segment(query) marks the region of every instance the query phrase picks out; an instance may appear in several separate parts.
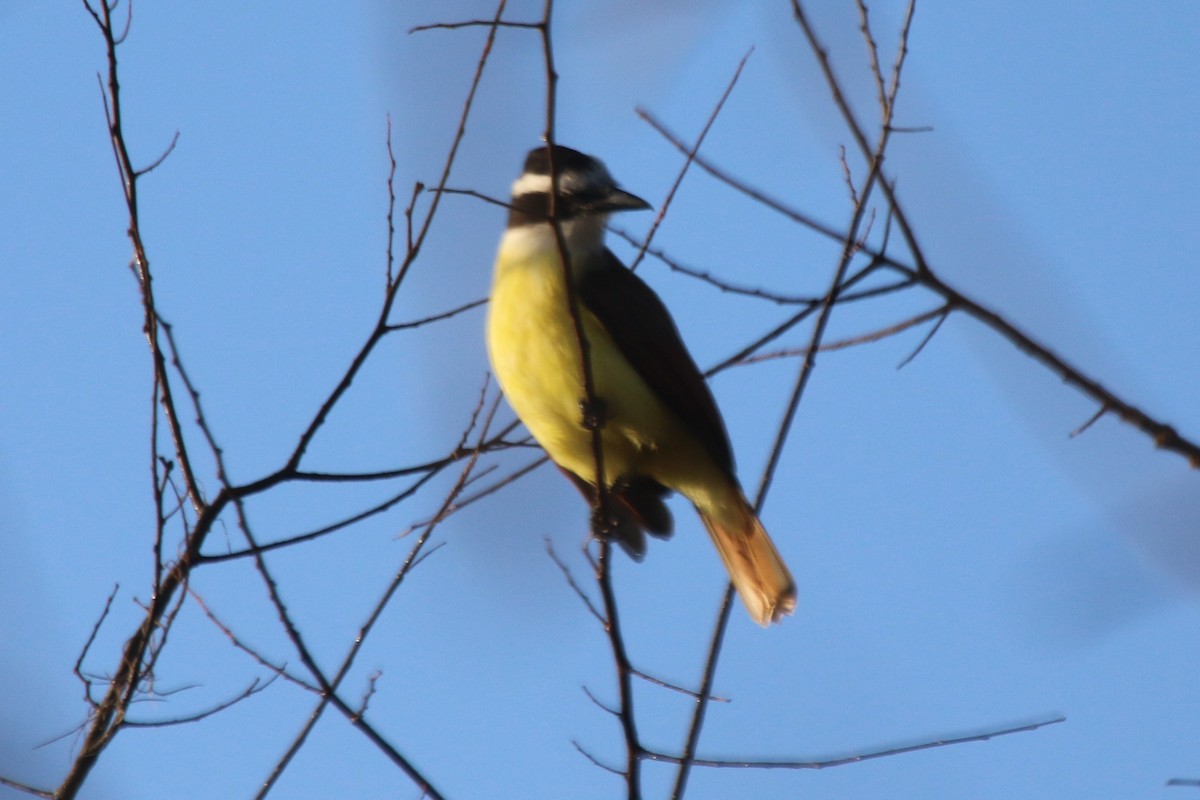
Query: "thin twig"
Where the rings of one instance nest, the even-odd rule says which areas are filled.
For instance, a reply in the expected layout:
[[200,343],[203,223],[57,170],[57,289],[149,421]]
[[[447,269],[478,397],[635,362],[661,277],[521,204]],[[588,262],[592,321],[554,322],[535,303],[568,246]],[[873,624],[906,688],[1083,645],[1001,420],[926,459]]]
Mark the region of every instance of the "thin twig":
[[471,20],[452,23],[433,23],[415,26],[409,30],[409,34],[433,30],[455,30],[470,27],[486,27],[491,29],[500,28],[529,29],[537,30],[541,28],[541,23],[534,22],[502,21],[494,20]]
[[[134,253],[132,267],[142,300],[143,330],[150,352],[157,398],[164,416],[188,497],[199,518],[213,510],[205,499],[193,469],[171,385],[160,337],[159,320],[148,259],[141,232],[138,196],[138,179],[160,164],[173,146],[148,167],[140,170],[134,166],[124,134],[118,67],[117,49],[130,29],[133,8],[128,4],[125,28],[117,34],[111,17],[116,4],[101,0],[96,9],[86,0],[83,5],[96,24],[104,41],[107,69],[107,84],[100,78],[102,103],[110,142],[120,177],[129,223],[127,231]],[[103,698],[95,706],[79,751],[55,794],[61,798],[75,798],[103,751],[121,729],[127,709],[143,680],[148,676],[156,653],[153,646],[156,633],[166,636],[163,622],[172,618],[172,599],[175,589],[187,578],[187,558],[201,542],[209,527],[198,518],[195,527],[186,534],[184,556],[165,577],[156,566],[154,598],[137,631],[126,641],[118,667]]]
[[605,624],[605,618],[592,601],[575,580],[568,567],[557,554],[550,539],[548,537],[545,541],[546,552],[559,569],[569,586],[573,590],[595,619],[603,625]]
[[685,160],[659,208],[650,228],[641,244],[637,255],[629,266],[630,271],[636,271],[667,213],[669,208],[695,157],[737,83],[748,60],[754,51],[752,46],[738,63],[733,75],[702,128],[691,148],[685,156]]
[[[700,696],[699,692],[668,682],[643,672],[635,668],[631,668],[631,673],[635,676],[652,684],[696,699]],[[708,700],[713,702],[729,703],[730,699],[722,696],[709,694]]]
[[227,625],[216,614],[208,605],[200,594],[189,588],[189,594],[205,615],[230,641],[234,648],[245,653],[257,663],[270,671],[274,674],[312,693],[320,693],[319,687],[288,671],[286,664],[275,664],[243,640]]
[[[1020,733],[1031,732],[1044,727],[1064,722],[1066,717],[1058,717],[980,733],[926,741],[916,744],[890,748],[823,760],[733,760],[689,758],[687,762],[695,766],[717,768],[772,769],[821,769],[841,766],[910,753],[973,742],[981,742],[1004,736]],[[683,764],[683,759],[677,756],[648,751],[645,757],[650,760],[674,764]]]
[[[394,215],[396,199],[395,190],[395,177],[397,165],[392,145],[392,127],[391,114],[386,116],[386,131],[385,140],[389,166],[386,186],[388,198],[386,218],[387,228],[387,241],[385,255],[385,292],[390,289],[394,281],[393,269],[395,260],[394,251],[395,234]],[[411,201],[405,209],[406,227],[406,251],[412,251],[412,212],[419,190],[414,190]]]
[[492,22],[488,24],[489,30],[461,111],[455,134],[436,186],[432,189],[433,199],[414,238],[408,247],[400,266],[390,284],[372,331],[352,360],[349,367],[318,409],[311,422],[299,438],[284,469],[292,471],[297,470],[312,441],[336,405],[352,384],[368,358],[387,332],[389,318],[404,279],[419,255],[440,206],[440,202],[454,165],[467,125],[476,95],[495,40],[507,0],[499,0]]
[[1106,414],[1110,409],[1106,406],[1102,405],[1089,419],[1068,434],[1069,438],[1075,438],[1082,434]]
[[391,324],[386,326],[386,331],[391,332],[410,329],[451,318],[464,312],[484,305],[488,302],[488,298],[480,298],[461,305],[448,311],[424,317],[410,322]]
[[96,704],[91,695],[92,679],[83,673],[83,664],[104,622],[110,613],[113,601],[121,585],[116,584],[108,596],[101,612],[93,626],[76,660],[74,667],[74,673],[85,686],[84,699],[93,708]]
[[581,745],[577,740],[572,740],[571,743],[574,748],[590,762],[595,766],[620,777],[627,778],[627,773],[606,764],[600,761],[585,749]]
[[[860,335],[821,344],[817,352],[829,352],[877,342],[908,330],[936,318],[939,324],[951,310],[947,304],[891,325]],[[747,365],[769,360],[805,356],[809,353],[808,348],[789,348],[759,354],[742,360],[740,364]],[[906,361],[911,360],[911,355]]]
[[[888,140],[892,106],[882,109],[879,142],[870,154],[869,168],[851,214],[840,257],[814,324],[806,354],[780,422],[767,463],[763,470],[754,505],[756,513],[761,512],[808,381],[815,367],[815,359],[839,293],[845,288],[846,273],[859,246],[859,230],[867,213],[867,204],[878,181]],[[701,693],[692,716],[678,768],[672,796],[676,800],[683,797],[707,708],[707,695],[711,687],[729,617],[733,588],[731,582],[726,588],[706,661]],[[806,32],[811,46],[825,69],[835,96],[840,93],[824,52],[808,24],[798,0],[793,0],[793,8]]]
[[1200,779],[1172,778],[1166,782],[1165,786],[1175,786],[1200,787]]
[[124,725],[133,728],[152,728],[167,727],[196,722],[212,716],[233,706],[264,690],[274,681],[277,676],[272,676],[263,683],[257,678],[245,689],[235,696],[214,706],[202,711],[182,717],[161,720],[143,721],[126,719]]
[[[910,265],[870,245],[863,245],[861,250],[884,266],[909,278],[991,328],[1064,381],[1101,406],[1106,406],[1122,420],[1148,436],[1157,448],[1183,456],[1191,468],[1200,469],[1200,444],[1182,435],[1172,426],[1153,417],[1136,405],[1119,397],[1108,388],[1073,365],[996,312],[952,287],[934,273],[918,246],[889,181],[885,180],[879,184],[888,197],[890,213],[894,213],[909,246],[914,253],[915,265]],[[695,164],[731,188],[793,221],[834,240],[843,241],[845,233],[802,212],[707,161],[701,156],[696,156]],[[666,127],[663,123],[647,113],[638,114],[681,152],[686,153],[689,146]],[[892,125],[891,132],[906,130]]]
[[56,793],[53,791],[41,789],[14,780],[0,775],[0,785],[6,786],[15,790],[38,797],[46,798],[52,800],[56,797]]
[[944,322],[949,318],[952,308],[948,303],[945,307],[946,311],[942,316],[941,315],[927,333],[910,354],[897,365],[897,369],[901,369],[913,361],[924,349],[940,329]]
[[620,717],[620,711],[600,701],[590,690],[586,685],[580,687],[584,693],[592,703],[602,710],[615,717]]
[[[268,583],[268,587],[289,637],[297,648],[298,653],[321,688],[320,700],[287,750],[277,762],[256,797],[265,797],[304,743],[326,707],[332,704],[345,714],[351,723],[365,732],[378,746],[383,740],[365,720],[365,702],[357,709],[352,709],[338,698],[337,690],[348,673],[367,637],[389,602],[417,562],[421,551],[457,495],[466,484],[480,454],[478,449],[464,467],[457,482],[444,499],[442,509],[428,525],[413,545],[408,555],[360,628],[336,673],[329,679],[316,667],[276,592],[260,556],[256,554],[256,563]],[[386,750],[396,763],[430,796],[439,796],[409,761],[388,745]],[[498,396],[487,417],[480,439],[484,439],[499,402]],[[477,405],[466,431],[474,429],[481,408]]]

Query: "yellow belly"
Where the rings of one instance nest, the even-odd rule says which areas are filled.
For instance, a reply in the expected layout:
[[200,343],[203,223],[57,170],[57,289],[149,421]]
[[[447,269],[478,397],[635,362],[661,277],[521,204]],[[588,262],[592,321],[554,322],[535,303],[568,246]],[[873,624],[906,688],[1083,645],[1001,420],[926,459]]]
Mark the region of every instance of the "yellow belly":
[[[568,311],[563,276],[556,253],[544,258],[513,258],[508,264],[502,252],[492,291],[488,319],[488,346],[493,369],[508,401],[534,437],[556,463],[588,481],[596,483],[591,432],[583,427],[581,404],[585,397],[576,333]],[[680,423],[626,361],[593,315],[581,309],[584,331],[589,343],[595,389],[606,415],[602,435],[606,484],[623,475],[648,474],[672,485],[663,468],[664,443],[680,440]]]

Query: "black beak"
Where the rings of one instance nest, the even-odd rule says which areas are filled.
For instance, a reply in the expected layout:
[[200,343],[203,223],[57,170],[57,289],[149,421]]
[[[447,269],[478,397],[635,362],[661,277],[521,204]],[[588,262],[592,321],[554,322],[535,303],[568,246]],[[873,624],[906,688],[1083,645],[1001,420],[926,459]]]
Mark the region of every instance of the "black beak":
[[601,212],[612,212],[632,210],[642,210],[651,209],[650,204],[635,195],[615,187],[611,192],[593,203],[590,210]]

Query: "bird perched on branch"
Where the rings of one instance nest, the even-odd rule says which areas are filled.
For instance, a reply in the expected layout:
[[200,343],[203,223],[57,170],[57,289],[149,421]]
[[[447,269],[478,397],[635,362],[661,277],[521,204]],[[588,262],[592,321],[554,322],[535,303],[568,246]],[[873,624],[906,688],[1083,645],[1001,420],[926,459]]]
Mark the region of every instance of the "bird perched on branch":
[[[650,208],[645,201],[619,187],[599,160],[563,146],[531,150],[513,187],[508,225],[498,249],[487,326],[489,353],[496,377],[515,412],[549,456],[590,500],[598,480],[593,431],[599,429],[603,481],[608,490],[597,532],[616,541],[638,561],[645,554],[645,532],[663,539],[672,533],[672,517],[663,500],[673,490],[693,503],[752,619],[764,626],[795,610],[796,592],[791,574],[740,488],[725,427],[709,390],[661,300],[604,245],[605,223],[612,212]],[[589,368],[585,377],[581,338]]]

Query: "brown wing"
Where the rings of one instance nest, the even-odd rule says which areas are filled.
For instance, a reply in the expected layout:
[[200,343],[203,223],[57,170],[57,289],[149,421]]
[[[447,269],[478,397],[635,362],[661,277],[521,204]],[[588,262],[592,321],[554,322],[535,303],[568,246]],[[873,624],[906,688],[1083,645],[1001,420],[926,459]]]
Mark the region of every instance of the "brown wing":
[[658,396],[691,430],[717,464],[732,477],[734,471],[732,454],[724,424],[706,382],[688,352],[668,311],[652,289],[606,250],[604,256],[607,262],[586,271],[578,288],[580,301],[604,326],[625,358]]

